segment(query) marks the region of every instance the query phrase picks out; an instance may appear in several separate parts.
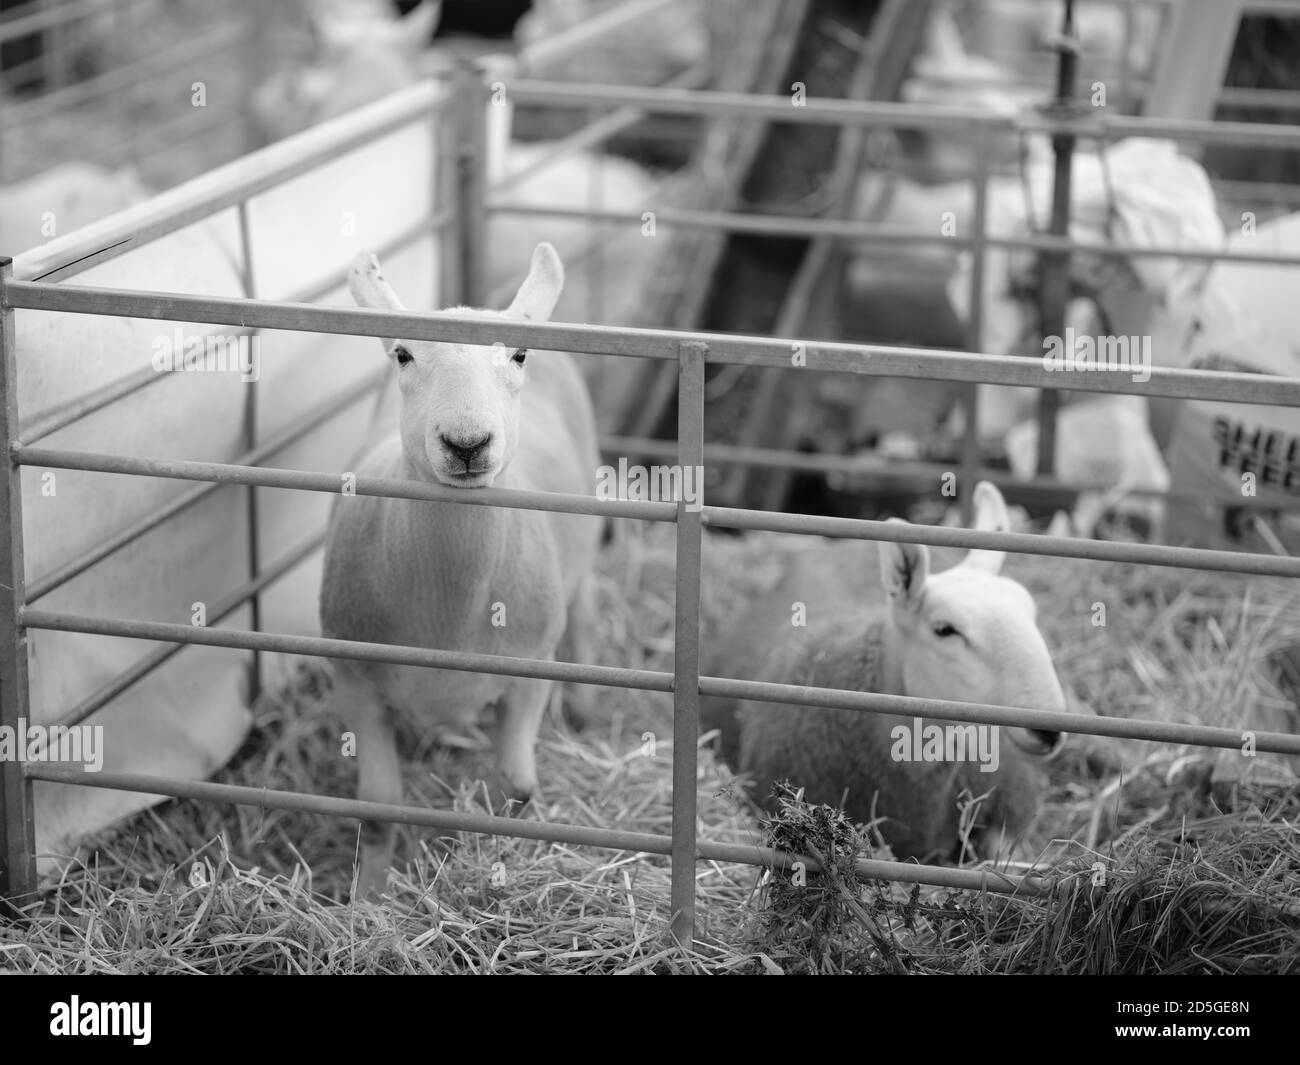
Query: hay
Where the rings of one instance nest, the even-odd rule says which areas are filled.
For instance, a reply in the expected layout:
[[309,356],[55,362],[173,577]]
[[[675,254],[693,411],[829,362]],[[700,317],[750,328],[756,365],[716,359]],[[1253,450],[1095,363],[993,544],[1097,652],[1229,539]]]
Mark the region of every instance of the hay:
[[[701,861],[697,876],[700,941],[687,951],[667,940],[670,882],[667,858],[477,835],[449,838],[400,827],[396,870],[383,904],[347,902],[358,855],[358,824],[293,812],[170,802],[86,843],[80,859],[22,920],[0,925],[0,969],[59,973],[756,972],[1289,972],[1300,957],[1298,794],[1294,773],[1265,755],[1233,774],[1217,753],[1134,742],[1082,750],[1052,765],[1053,791],[1030,837],[1062,878],[1062,890],[1051,899],[1009,898],[855,881],[846,872],[855,856],[881,855],[862,830],[827,809],[806,807],[790,795],[765,826],[726,767],[715,761],[706,736],[700,753],[699,818],[704,839],[753,844],[769,841],[826,859],[835,873],[794,887],[788,875]],[[1274,662],[1300,628],[1300,608],[1284,582],[1022,557],[1008,564],[1042,604],[1041,622],[1065,683],[1098,712],[1224,724],[1246,715],[1295,715]],[[520,817],[667,834],[671,823],[671,701],[663,694],[601,689],[602,722],[579,737],[557,720],[546,724],[537,753],[544,795]],[[256,786],[351,796],[356,782],[352,759],[339,757],[340,724],[323,714],[329,669],[315,664],[259,703],[249,741],[217,780]],[[629,526],[600,561],[601,663],[671,669],[674,583],[673,528]],[[482,779],[490,764],[490,735],[475,730],[465,736],[403,736],[406,799],[413,804],[488,812]],[[709,594],[702,607],[705,639],[781,572],[773,539],[717,537],[708,544]],[[1095,601],[1107,604],[1106,626],[1090,624]],[[1106,883],[1093,885],[1098,862]]]

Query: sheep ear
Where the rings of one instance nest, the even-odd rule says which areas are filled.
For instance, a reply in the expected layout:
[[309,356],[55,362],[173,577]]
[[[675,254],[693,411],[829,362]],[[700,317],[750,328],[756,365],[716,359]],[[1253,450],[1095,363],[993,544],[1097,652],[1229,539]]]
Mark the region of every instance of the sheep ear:
[[534,321],[545,322],[549,319],[559,299],[564,283],[564,270],[558,254],[551,244],[544,242],[537,245],[532,257],[529,273],[506,312],[508,317],[520,317]]
[[323,0],[309,0],[304,9],[310,39],[318,54],[330,52],[347,45],[348,37],[345,28],[341,26],[335,8]]
[[[348,273],[348,287],[356,303],[361,307],[381,310],[404,311],[405,307],[382,273],[377,258],[369,252],[361,252],[354,259]],[[387,352],[397,342],[390,338],[380,338]]]
[[[926,545],[898,542],[880,542],[880,561],[882,582],[891,601],[910,607],[919,603],[923,587],[928,577],[929,553]],[[910,524],[897,519],[890,519],[900,525]]]
[[[1004,500],[998,489],[991,482],[981,481],[976,485],[973,498],[974,518],[973,528],[977,531],[1010,532],[1010,517]],[[999,573],[1005,560],[1005,552],[989,550],[971,550],[963,561],[964,565],[993,574]]]
[[441,19],[442,7],[442,0],[424,0],[418,7],[397,20],[394,35],[394,42],[414,53],[418,53],[430,45],[435,31]]

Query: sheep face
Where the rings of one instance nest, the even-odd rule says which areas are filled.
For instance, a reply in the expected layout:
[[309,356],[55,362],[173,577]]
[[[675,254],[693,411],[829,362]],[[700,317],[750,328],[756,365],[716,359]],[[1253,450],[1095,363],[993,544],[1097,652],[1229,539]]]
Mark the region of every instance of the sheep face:
[[[527,349],[413,341],[385,341],[385,347],[394,362],[401,395],[400,433],[404,452],[418,477],[456,487],[473,488],[491,486],[513,458],[519,437],[520,392],[525,386]],[[553,246],[541,243],[534,252],[530,272],[509,308],[503,313],[455,307],[447,313],[490,319],[547,321],[563,286],[563,268]],[[394,310],[403,309],[372,255],[359,255],[348,277],[355,301],[366,307]]]
[[[883,582],[889,597],[889,631],[893,673],[908,696],[1058,711],[1065,710],[1064,694],[1036,620],[1036,604],[1022,584],[998,574],[1004,557],[1001,552],[973,551],[962,563],[940,574],[930,575],[928,551],[924,545],[883,543],[881,561]],[[1009,525],[1001,495],[984,481],[976,492],[976,529],[1007,532]],[[1026,729],[1007,729],[1007,735],[1018,747],[1032,754],[1049,754],[1060,745],[1061,733]]]

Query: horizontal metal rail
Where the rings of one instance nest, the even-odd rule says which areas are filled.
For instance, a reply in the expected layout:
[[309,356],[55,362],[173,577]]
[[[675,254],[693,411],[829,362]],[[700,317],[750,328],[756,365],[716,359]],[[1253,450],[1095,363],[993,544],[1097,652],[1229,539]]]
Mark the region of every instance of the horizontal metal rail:
[[[103,0],[69,0],[57,5],[45,5],[35,0],[7,16],[0,22],[0,43],[75,21],[102,12],[104,8]],[[118,10],[128,10],[133,6],[140,6],[141,0],[119,0]],[[37,8],[29,13],[27,8]]]
[[[934,479],[953,470],[959,463],[931,460],[889,459],[870,454],[858,455],[797,452],[770,448],[709,443],[705,448],[705,458],[710,465],[739,465],[815,473],[839,473],[851,476],[891,478]],[[1249,498],[1225,493],[1189,493],[1140,488],[1124,488],[1125,497],[1158,499],[1175,502],[1201,502],[1245,509],[1286,510],[1300,507],[1300,496],[1290,496],[1261,488],[1258,496]],[[1099,482],[1067,482],[1043,474],[1021,479],[1011,469],[979,466],[971,473],[976,479],[989,481],[999,487],[1016,487],[1028,490],[1067,490],[1073,492],[1108,492],[1116,490],[1116,484]],[[675,443],[664,439],[605,436],[599,441],[602,453],[609,456],[673,457],[676,453]]]
[[616,32],[660,12],[678,0],[629,0],[609,10],[588,17],[573,27],[521,49],[515,57],[516,68],[521,72],[566,58],[605,39]]
[[[817,237],[888,245],[929,246],[965,249],[978,245],[1015,250],[1061,251],[1115,258],[1162,258],[1210,263],[1235,262],[1293,267],[1300,266],[1300,254],[1177,247],[1143,247],[1079,240],[1045,234],[973,237],[949,236],[903,227],[870,222],[718,211],[698,211],[649,205],[645,208],[654,212],[656,225],[679,226],[689,229],[718,229],[742,233],[780,236]],[[639,227],[644,223],[641,211],[536,205],[494,198],[485,205],[490,213],[616,223]]]
[[[708,346],[710,363],[791,368],[794,349],[790,340],[732,335],[474,318],[441,313],[415,313],[283,303],[14,281],[6,290],[12,308],[238,325],[252,327],[490,345],[494,342],[537,349],[676,360],[678,343],[702,343]],[[797,343],[806,369],[884,376],[1024,386],[1072,391],[1119,393],[1257,404],[1300,406],[1300,378],[1215,371],[1151,368],[1149,381],[1134,382],[1124,373],[1103,372],[1075,373],[1047,370],[1039,359],[922,348],[802,341]]]
[[[592,226],[591,231],[584,240],[560,249],[568,278],[586,277],[590,281],[593,277],[593,263],[597,278],[601,276],[603,257],[612,238],[606,227]],[[525,267],[505,276],[503,280],[490,290],[488,298],[483,301],[485,306],[494,307],[508,304],[529,271]],[[649,197],[658,197],[675,179],[675,175],[670,175],[652,183],[647,189]],[[485,214],[491,214],[491,209],[484,203]],[[597,220],[593,211],[591,220]]]
[[[569,154],[598,147],[619,133],[633,127],[647,116],[647,112],[633,108],[624,108],[607,114],[555,142],[552,149],[527,165],[506,174],[490,187],[499,194],[523,183]],[[711,73],[706,65],[700,65],[674,76],[662,87],[671,88],[679,87],[694,88],[706,84]]]
[[187,43],[176,44],[159,53],[44,95],[32,100],[8,105],[0,110],[0,128],[24,124],[47,117],[61,109],[71,109],[96,98],[120,91],[130,86],[145,83],[149,77],[160,72],[184,66],[234,48],[247,41],[247,32],[241,24],[223,28],[210,27],[199,37]]
[[[406,806],[201,781],[188,781],[147,775],[104,772],[94,774],[53,764],[29,763],[25,773],[31,779],[71,785],[97,787],[264,809],[279,809],[453,831],[477,833],[666,856],[671,853],[672,840],[669,836],[480,814]],[[1004,873],[991,869],[962,869],[860,858],[855,868],[858,877],[998,893],[1039,896],[1052,893],[1055,881],[1042,877]],[[756,846],[698,841],[697,859],[786,870],[801,862],[809,872],[821,871],[821,864],[811,857]]]
[[107,150],[97,150],[91,158],[106,165],[120,165],[130,162],[138,166],[160,154],[183,151],[186,144],[200,137],[215,137],[230,127],[242,125],[245,117],[233,109],[221,110],[205,108],[186,110],[162,122],[152,124],[129,137],[112,141]]
[[906,543],[919,543],[941,547],[990,550],[1055,557],[1269,576],[1300,577],[1300,558],[1116,541],[1102,541],[1021,533],[993,533],[974,530],[767,511],[756,511],[705,505],[702,510],[706,526]]
[[33,628],[248,650],[446,669],[455,671],[489,673],[517,677],[664,692],[672,692],[673,675],[655,671],[540,660],[486,654],[273,633],[218,629],[129,619],[104,618],[24,608],[21,623]]
[[617,85],[576,84],[523,79],[512,83],[509,90],[515,102],[584,109],[634,106],[649,112],[701,116],[753,117],[796,124],[851,125],[969,133],[977,125],[1010,133],[1068,134],[1087,139],[1110,140],[1136,136],[1258,148],[1300,148],[1300,128],[1278,124],[1124,117],[1098,113],[1083,118],[1051,116],[1027,111],[1019,115],[993,115],[978,107],[942,107],[903,103],[863,102],[831,98],[805,98],[797,104],[792,96],[752,94],[704,90],[639,88]]
[[[19,621],[28,628],[177,643],[441,669],[669,693],[675,692],[674,675],[666,672],[377,643],[83,615],[22,608]],[[931,699],[708,676],[700,676],[698,688],[701,695],[900,716],[1223,748],[1241,749],[1246,734],[1239,729]],[[1256,751],[1300,756],[1300,736],[1251,730]]]
[[[706,506],[701,507],[704,525],[711,526],[972,549],[1271,576],[1300,577],[1300,558],[1117,541],[1100,541],[1022,533],[1003,533],[868,520]],[[14,446],[10,459],[21,465],[237,484],[338,494],[342,483],[341,475],[335,474],[179,460],[135,457],[59,449]],[[606,517],[625,517],[664,522],[676,521],[676,503],[625,499],[605,500],[593,496],[498,488],[466,490],[428,482],[357,476],[351,483],[357,495],[396,498],[474,506],[497,506]]]
[[1231,106],[1264,109],[1275,109],[1291,111],[1300,111],[1300,92],[1288,90],[1235,87],[1226,87],[1219,93],[1218,100],[1219,106],[1227,107]]
[[[13,461],[28,466],[205,481],[227,484],[301,490],[337,495],[342,491],[343,479],[340,473],[324,473],[221,463],[145,458],[20,445],[10,450]],[[625,517],[667,522],[675,521],[676,503],[633,500],[600,500],[593,496],[489,487],[467,492],[463,489],[417,480],[400,480],[349,475],[349,489],[362,496],[377,496],[476,506],[499,506],[602,517]]]

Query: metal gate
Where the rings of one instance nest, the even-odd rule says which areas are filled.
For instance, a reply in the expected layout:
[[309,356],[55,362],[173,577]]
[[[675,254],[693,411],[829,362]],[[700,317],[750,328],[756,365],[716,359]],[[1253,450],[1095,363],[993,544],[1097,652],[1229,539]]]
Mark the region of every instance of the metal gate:
[[[159,641],[162,657],[187,644],[374,661],[672,693],[674,702],[672,832],[669,836],[537,822],[144,775],[101,773],[92,780],[73,770],[32,763],[0,763],[0,896],[18,901],[36,890],[32,790],[36,780],[669,855],[672,861],[672,933],[684,942],[694,938],[694,863],[709,859],[785,869],[797,860],[816,871],[812,858],[697,839],[696,778],[700,695],[706,695],[1237,749],[1244,735],[1234,729],[921,699],[702,676],[699,671],[701,547],[706,526],[797,533],[1300,578],[1300,558],[898,524],[666,502],[632,501],[492,488],[469,493],[422,482],[357,477],[356,494],[650,520],[676,523],[676,623],[673,673],[181,625],[42,610],[35,600],[177,512],[173,502],[60,571],[28,581],[24,570],[20,478],[23,466],[200,481],[192,496],[225,485],[339,493],[340,476],[275,468],[263,463],[296,434],[360,396],[342,395],[233,463],[130,457],[41,446],[44,436],[167,375],[133,377],[19,434],[14,314],[17,309],[227,324],[241,327],[508,345],[673,361],[679,381],[677,463],[703,467],[704,375],[707,363],[789,368],[791,344],[784,339],[558,324],[525,324],[437,315],[329,308],[294,302],[145,293],[65,284],[60,280],[123,252],[112,227],[96,226],[92,246],[24,257],[21,274],[5,258],[0,274],[0,428],[10,457],[0,494],[0,725],[14,726],[28,715],[27,632],[44,629]],[[116,233],[133,248],[233,205],[338,153],[407,123],[433,121],[459,126],[462,148],[457,202],[413,224],[396,247],[438,228],[448,235],[461,269],[479,270],[466,235],[481,229],[483,209],[519,209],[471,202],[483,190],[479,104],[486,86],[453,94],[422,85],[190,183]],[[1132,135],[1300,147],[1300,129],[1257,125],[1109,120],[993,119],[971,109],[917,111],[907,106],[811,100],[794,109],[788,98],[520,81],[510,87],[516,101],[590,107],[592,101],[650,112],[744,115],[778,121],[971,130],[1063,132],[1103,140]],[[1142,385],[1105,375],[1050,373],[1037,360],[938,350],[812,342],[800,345],[808,370],[1274,405],[1300,405],[1300,379],[1156,368]],[[659,223],[906,242],[919,238],[874,225],[662,209]],[[857,866],[863,877],[1010,893],[1053,891],[1050,878],[866,859]],[[247,602],[316,547],[314,538],[268,564],[222,602],[226,613]],[[980,231],[965,240],[978,259],[988,246],[1067,251],[1081,246],[1054,238],[1001,239]],[[135,667],[119,682],[57,720],[77,724],[144,674]],[[1300,735],[1253,733],[1259,752],[1300,755]],[[978,218],[983,218],[988,152],[979,153]],[[1237,254],[1219,258],[1289,265],[1294,257]],[[962,469],[961,488],[968,494],[980,472],[973,454]],[[453,100],[472,121],[450,124]],[[1188,252],[1153,248],[1147,254],[1174,257]],[[1097,246],[1101,254],[1134,254]]]

